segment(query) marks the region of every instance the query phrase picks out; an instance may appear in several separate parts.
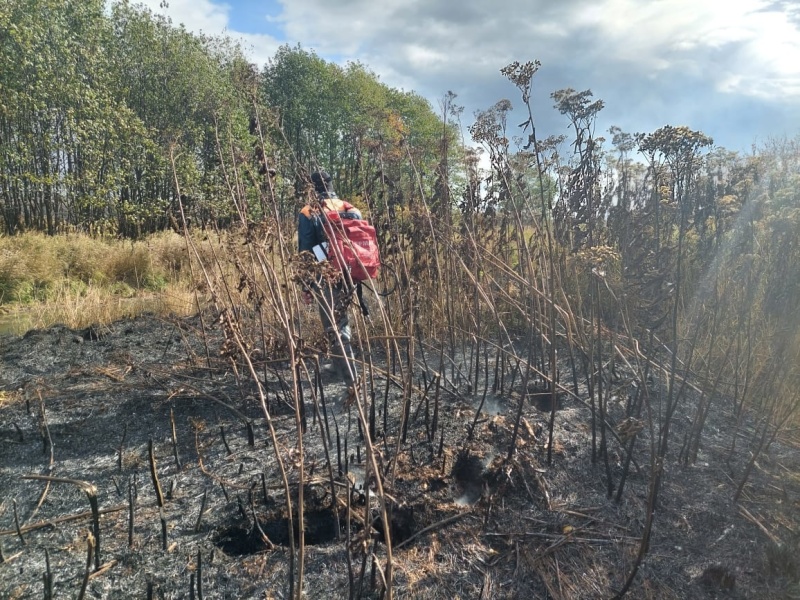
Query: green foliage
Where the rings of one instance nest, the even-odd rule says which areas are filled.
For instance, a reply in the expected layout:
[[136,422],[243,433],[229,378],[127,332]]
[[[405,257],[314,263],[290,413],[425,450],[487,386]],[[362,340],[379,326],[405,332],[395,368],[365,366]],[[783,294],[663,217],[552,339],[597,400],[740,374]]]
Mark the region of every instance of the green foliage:
[[133,236],[167,227],[177,211],[176,178],[184,194],[192,198],[190,216],[200,221],[229,215],[215,203],[225,188],[219,157],[223,146],[233,143],[246,148],[253,142],[247,127],[252,100],[240,84],[244,61],[240,50],[225,39],[197,37],[140,7],[124,2],[113,3],[107,13],[103,0],[10,0],[0,11],[0,87],[3,91],[0,112],[0,210],[6,232],[34,229],[50,232],[72,228]]
[[197,221],[228,217],[231,209],[222,210],[217,198],[228,194],[220,156],[228,153],[230,143],[244,148],[253,142],[248,127],[252,91],[242,84],[250,69],[238,48],[225,39],[198,37],[162,18],[123,4],[116,4],[112,13],[116,47],[116,78],[125,102],[148,133],[147,144],[122,192],[121,229],[129,229],[129,223],[144,224],[146,232],[162,229],[173,219],[180,219],[175,181],[188,202],[184,209]]
[[394,188],[414,189],[407,161],[411,160],[425,170],[437,161],[436,149],[441,137],[441,122],[426,101],[417,94],[395,90],[381,83],[376,75],[359,63],[350,63],[344,68],[325,61],[311,51],[285,45],[281,47],[262,73],[262,89],[266,103],[277,112],[276,141],[286,139],[298,164],[311,167],[322,166],[333,173],[339,194],[350,197],[363,193],[365,181],[370,186],[378,176],[388,180]]
[[109,28],[103,16],[103,1],[12,0],[7,12],[0,14],[0,29],[9,32],[0,45],[0,70],[5,101],[0,115],[3,143],[0,153],[0,186],[3,190],[3,215],[9,232],[22,225],[44,229],[51,233],[57,228],[67,208],[77,197],[90,198],[104,195],[116,174],[103,147],[119,106],[107,86],[109,71],[108,57],[100,50],[108,43]]

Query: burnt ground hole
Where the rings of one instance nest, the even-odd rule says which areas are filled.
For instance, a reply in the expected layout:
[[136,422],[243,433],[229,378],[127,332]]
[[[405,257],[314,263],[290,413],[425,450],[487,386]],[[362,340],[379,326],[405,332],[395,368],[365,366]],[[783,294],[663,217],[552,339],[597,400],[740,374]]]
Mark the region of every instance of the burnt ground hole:
[[[420,510],[415,511],[415,506],[394,506],[391,509],[390,524],[390,533],[392,540],[392,544],[397,544],[405,541],[412,537],[415,533],[427,525],[419,522],[419,518]],[[375,522],[374,526],[377,532],[377,539],[382,542],[385,542],[385,538],[382,518],[378,517]]]
[[261,538],[259,533],[255,527],[250,531],[239,526],[235,526],[222,532],[215,542],[215,545],[223,551],[227,556],[246,556],[260,553],[268,549],[268,547]]
[[[255,554],[267,550],[269,546],[262,540],[261,533],[257,527],[243,526],[240,522],[221,532],[214,544],[230,556],[239,556]],[[304,515],[305,535],[305,545],[319,545],[336,540],[339,526],[334,515],[328,509],[307,511]],[[290,546],[288,519],[284,516],[259,522],[262,531],[274,545]],[[295,514],[294,531],[295,542],[299,542],[298,525]]]
[[480,457],[467,451],[462,451],[458,455],[452,467],[451,474],[457,486],[457,497],[456,502],[462,504],[472,504],[480,497],[485,480],[484,475],[484,460]]
[[[528,394],[528,398],[535,408],[542,412],[551,412],[553,408],[553,398],[551,392],[549,391],[535,391]],[[562,395],[558,394],[557,393],[555,401],[555,409],[560,411],[563,407]]]
[[[525,393],[528,401],[538,410],[542,412],[551,412],[553,409],[553,397],[551,389],[551,385],[547,380],[537,380],[529,381]],[[555,401],[555,409],[560,411],[563,407],[563,394],[556,392]]]

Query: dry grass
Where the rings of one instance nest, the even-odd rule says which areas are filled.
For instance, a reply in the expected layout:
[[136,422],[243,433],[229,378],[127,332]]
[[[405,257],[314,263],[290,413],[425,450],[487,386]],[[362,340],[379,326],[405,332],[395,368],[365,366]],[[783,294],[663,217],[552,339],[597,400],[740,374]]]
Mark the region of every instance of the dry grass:
[[0,390],[0,409],[5,408],[11,406],[22,399],[22,394],[16,391],[10,391]]
[[52,300],[35,306],[28,314],[31,328],[42,329],[59,322],[76,330],[94,324],[107,324],[120,319],[132,317],[149,311],[159,315],[175,315],[184,316],[195,314],[198,310],[193,293],[185,287],[170,286],[161,292],[130,296],[110,295],[107,290],[91,286],[78,294],[66,288]]
[[[163,232],[138,241],[95,238],[79,234],[48,236],[38,233],[29,233],[12,237],[0,237],[0,302],[5,312],[18,313],[20,321],[33,328],[44,328],[58,322],[77,329],[95,323],[101,324],[147,312],[162,314],[186,315],[197,311],[197,301],[191,276],[190,257],[185,240],[172,232]],[[202,256],[206,254],[213,239],[205,236],[194,242]]]

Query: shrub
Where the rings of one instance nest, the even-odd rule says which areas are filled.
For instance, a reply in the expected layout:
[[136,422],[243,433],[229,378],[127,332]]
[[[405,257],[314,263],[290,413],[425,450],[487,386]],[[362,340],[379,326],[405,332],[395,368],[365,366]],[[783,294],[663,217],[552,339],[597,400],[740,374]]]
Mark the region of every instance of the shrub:
[[151,258],[150,253],[146,245],[140,242],[132,243],[128,248],[119,248],[109,256],[105,266],[105,270],[109,282],[126,284],[132,288],[158,290],[163,289],[166,283],[166,274],[161,271]]
[[20,236],[0,238],[0,303],[9,302],[29,303],[35,300],[42,300],[48,297],[49,292],[63,276],[64,266],[63,260],[59,256],[56,247],[47,236],[37,233],[31,233]]
[[76,280],[86,284],[106,282],[107,276],[104,270],[104,264],[112,246],[106,242],[85,236],[73,235],[61,238],[55,238],[54,242],[57,246],[57,250],[64,263],[64,276],[71,280]]
[[170,231],[153,235],[147,239],[146,244],[149,250],[152,260],[164,274],[174,281],[188,278],[190,274],[189,264],[190,260],[185,240],[180,236]]

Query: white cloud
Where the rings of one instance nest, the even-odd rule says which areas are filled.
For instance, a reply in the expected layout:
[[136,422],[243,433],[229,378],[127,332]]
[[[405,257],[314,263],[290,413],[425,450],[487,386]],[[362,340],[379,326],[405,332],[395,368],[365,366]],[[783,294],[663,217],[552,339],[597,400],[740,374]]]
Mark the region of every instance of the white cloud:
[[281,42],[270,35],[238,32],[229,28],[231,8],[230,4],[213,2],[209,0],[167,0],[166,8],[162,6],[164,0],[136,0],[135,4],[143,5],[154,13],[169,17],[175,25],[183,25],[188,31],[215,36],[225,35],[238,42],[251,61],[261,66],[273,57]]
[[[797,98],[800,85],[800,37],[790,5],[770,3],[766,0],[564,0],[556,4],[546,0],[506,0],[498,4],[477,0],[463,0],[456,5],[448,0],[339,0],[279,0],[283,12],[270,20],[283,25],[287,41],[315,49],[319,54],[341,60],[358,59],[380,73],[387,83],[438,80],[449,73],[479,77],[496,76],[498,69],[513,59],[541,58],[545,67],[567,64],[572,71],[611,73],[616,69],[650,78],[659,72],[684,69],[688,74],[705,78],[720,92],[756,96]],[[255,62],[262,64],[273,55],[279,44],[271,35],[241,34],[228,28],[231,4],[209,0],[169,0],[164,10],[160,0],[144,0],[140,3],[193,31],[202,31],[211,35],[226,34],[243,41]]]
[[273,58],[282,43],[271,36],[262,34],[257,34],[243,33],[232,31],[228,31],[225,33],[235,40],[239,40],[242,49],[248,57],[250,61],[261,67],[266,64],[269,59]]
[[[283,39],[229,30],[236,0],[170,0],[166,14],[192,31],[227,35],[240,40],[253,61],[261,65],[271,58],[280,43],[298,44],[340,64],[352,59],[364,63],[388,85],[418,92],[435,104],[449,89],[459,94],[456,102],[464,105],[466,123],[476,109],[485,109],[504,97],[518,104],[518,93],[498,71],[513,60],[542,60],[542,68],[535,81],[537,119],[558,133],[564,128],[561,116],[551,110],[550,91],[562,88],[591,89],[607,103],[602,118],[636,132],[678,121],[698,129],[726,126],[725,111],[745,111],[738,117],[758,126],[796,128],[800,93],[800,14],[793,0],[507,0],[492,3],[485,0],[337,0],[268,0],[269,25],[282,27]],[[145,0],[144,4],[161,14],[160,0]],[[740,128],[729,127],[732,135],[744,136]],[[720,139],[719,131],[708,131]]]
[[[597,24],[609,56],[636,64],[641,68],[696,68],[700,65],[707,66],[711,56],[716,52],[723,55],[714,57],[713,69],[705,69],[705,73],[720,91],[761,97],[768,88],[770,94],[795,95],[800,81],[800,36],[788,13],[765,9],[767,3],[757,0],[728,1],[724,0],[672,0],[668,2],[642,2],[635,0],[610,0],[604,4],[606,10],[598,11]],[[620,20],[621,13],[630,16]]]
[[231,8],[228,4],[213,2],[209,0],[168,0],[166,9],[162,8],[162,0],[136,0],[136,4],[143,5],[155,13],[169,16],[176,25],[183,24],[188,31],[201,32],[211,35],[219,35],[225,31],[229,20],[228,16]]
[[283,0],[287,35],[325,55],[359,57],[383,73],[416,71],[416,78],[424,80],[428,71],[437,78],[443,70],[474,74],[479,67],[497,72],[503,60],[539,58],[546,62],[581,61],[588,72],[593,69],[607,72],[622,64],[644,76],[653,71],[684,69],[710,79],[719,91],[758,96],[768,89],[770,94],[795,95],[800,77],[800,36],[788,12],[770,8],[764,0],[605,0],[601,1],[569,0],[556,5],[546,0],[512,0],[500,3],[466,0],[458,5],[445,0],[371,2],[359,0],[344,1],[335,5],[327,0]]

